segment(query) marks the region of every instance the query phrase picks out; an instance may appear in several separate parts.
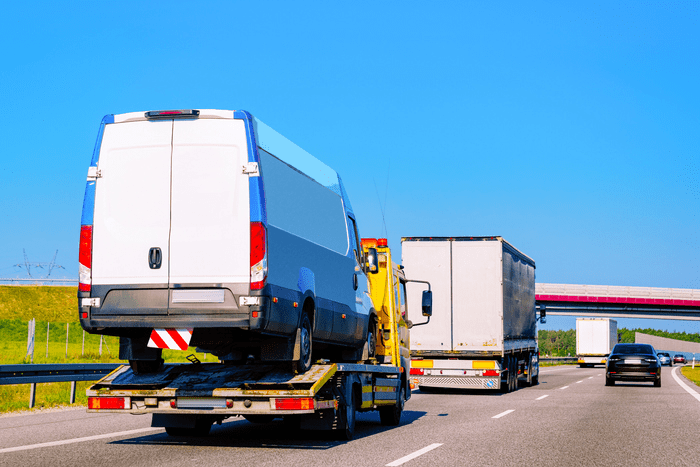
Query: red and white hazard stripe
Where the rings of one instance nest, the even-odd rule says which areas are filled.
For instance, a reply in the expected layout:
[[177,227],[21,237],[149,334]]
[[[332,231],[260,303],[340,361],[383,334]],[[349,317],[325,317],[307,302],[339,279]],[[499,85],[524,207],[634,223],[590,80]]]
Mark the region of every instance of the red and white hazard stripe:
[[187,350],[193,331],[192,329],[154,329],[151,334],[148,344],[148,347],[165,349],[180,350]]

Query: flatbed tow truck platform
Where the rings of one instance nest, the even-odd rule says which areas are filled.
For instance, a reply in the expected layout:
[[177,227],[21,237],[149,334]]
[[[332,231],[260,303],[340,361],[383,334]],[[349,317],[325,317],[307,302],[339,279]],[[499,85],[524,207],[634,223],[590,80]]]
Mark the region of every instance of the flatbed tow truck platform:
[[391,365],[380,365],[324,362],[312,365],[310,370],[302,374],[296,374],[286,365],[235,365],[196,362],[187,364],[166,364],[157,373],[135,374],[128,365],[118,368],[88,389],[88,412],[107,412],[141,414],[153,413],[152,426],[163,426],[170,435],[207,435],[212,424],[232,416],[242,416],[253,422],[267,422],[280,417],[302,429],[322,429],[341,430],[340,438],[351,439],[354,434],[355,411],[379,410],[382,424],[395,426],[399,423],[405,400],[410,397],[404,368]]

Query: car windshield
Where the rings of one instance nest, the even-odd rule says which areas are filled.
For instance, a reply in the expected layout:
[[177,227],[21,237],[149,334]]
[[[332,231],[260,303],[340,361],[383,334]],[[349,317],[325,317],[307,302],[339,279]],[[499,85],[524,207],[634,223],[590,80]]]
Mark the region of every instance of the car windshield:
[[627,344],[625,345],[617,345],[614,349],[613,353],[618,354],[654,354],[652,347],[648,345],[638,344]]

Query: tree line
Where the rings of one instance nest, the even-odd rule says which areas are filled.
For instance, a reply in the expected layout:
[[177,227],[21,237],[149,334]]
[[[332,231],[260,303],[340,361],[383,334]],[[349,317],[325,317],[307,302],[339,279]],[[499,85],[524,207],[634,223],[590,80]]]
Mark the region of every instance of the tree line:
[[[538,335],[538,341],[541,356],[576,356],[576,332],[574,328],[570,330],[539,330]],[[652,329],[634,329],[618,328],[618,334],[622,343],[634,343],[636,332],[667,338],[700,343],[700,334],[696,333],[676,332],[663,331]]]

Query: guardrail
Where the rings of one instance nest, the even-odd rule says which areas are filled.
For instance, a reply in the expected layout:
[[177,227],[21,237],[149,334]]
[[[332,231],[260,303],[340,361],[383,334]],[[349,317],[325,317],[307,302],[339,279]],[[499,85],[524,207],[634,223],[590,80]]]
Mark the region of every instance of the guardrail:
[[30,364],[0,365],[0,385],[31,384],[29,408],[33,408],[35,404],[36,388],[36,383],[61,382],[71,382],[70,404],[75,402],[76,381],[96,381],[118,368],[122,364],[106,363],[88,363],[84,364]]

